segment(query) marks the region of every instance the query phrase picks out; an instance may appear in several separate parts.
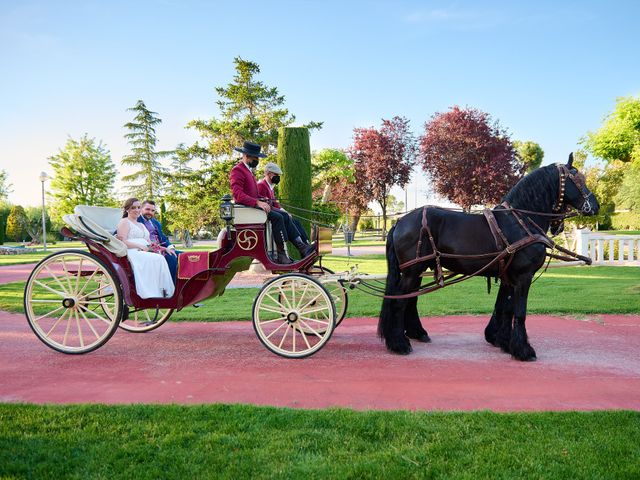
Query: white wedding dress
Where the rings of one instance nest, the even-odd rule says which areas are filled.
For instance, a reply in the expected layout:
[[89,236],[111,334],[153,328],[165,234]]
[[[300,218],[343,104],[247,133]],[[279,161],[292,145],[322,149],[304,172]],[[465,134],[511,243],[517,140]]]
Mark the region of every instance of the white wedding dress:
[[[147,252],[129,248],[127,255],[133,270],[135,282],[136,291],[139,297],[144,299],[148,298],[169,297],[173,295],[175,288],[167,263],[163,255],[151,252]],[[146,247],[150,245],[150,238],[148,230],[142,224],[128,220],[130,226],[127,238],[128,241]]]

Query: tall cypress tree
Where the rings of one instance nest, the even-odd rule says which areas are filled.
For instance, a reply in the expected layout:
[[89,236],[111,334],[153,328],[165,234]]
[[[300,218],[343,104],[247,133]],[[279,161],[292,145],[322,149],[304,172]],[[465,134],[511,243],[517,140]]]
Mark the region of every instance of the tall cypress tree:
[[122,161],[123,165],[135,167],[139,169],[131,174],[123,176],[123,181],[130,184],[128,188],[129,193],[141,199],[152,199],[162,193],[163,181],[166,170],[160,163],[160,158],[170,155],[173,151],[156,151],[157,138],[155,128],[161,121],[156,112],[150,111],[142,100],[138,100],[135,106],[126,110],[135,112],[134,120],[124,125],[130,132],[124,135],[131,147],[132,153],[123,157]]
[[[309,213],[303,210],[311,210],[312,204],[311,169],[311,155],[308,129],[304,127],[281,127],[278,133],[278,163],[284,174],[279,185],[279,196],[284,204],[294,207],[287,210],[294,215],[309,218]],[[310,225],[308,221],[300,219],[303,227],[309,232]],[[298,211],[294,208],[304,209]],[[296,249],[288,249],[292,252]]]

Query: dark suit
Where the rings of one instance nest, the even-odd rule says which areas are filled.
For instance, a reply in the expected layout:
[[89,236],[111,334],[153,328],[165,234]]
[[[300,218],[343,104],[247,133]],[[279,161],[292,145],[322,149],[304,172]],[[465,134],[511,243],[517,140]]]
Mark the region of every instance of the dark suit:
[[300,236],[303,242],[308,243],[308,237],[305,230],[297,219],[295,219],[282,209],[280,204],[276,198],[273,191],[265,179],[262,179],[257,183],[259,196],[267,199],[267,203],[269,203],[276,212],[282,215],[285,223],[285,227],[291,240],[295,239],[296,237]]
[[[150,220],[156,230],[156,232],[160,245],[166,248],[171,245],[171,243],[162,231],[162,227],[159,221],[152,217]],[[175,284],[176,281],[177,271],[177,262],[178,264],[177,255],[183,252],[176,251],[176,256],[167,253],[164,256],[169,268],[171,275]],[[138,217],[138,222],[143,224],[146,229],[145,220],[142,215]]]

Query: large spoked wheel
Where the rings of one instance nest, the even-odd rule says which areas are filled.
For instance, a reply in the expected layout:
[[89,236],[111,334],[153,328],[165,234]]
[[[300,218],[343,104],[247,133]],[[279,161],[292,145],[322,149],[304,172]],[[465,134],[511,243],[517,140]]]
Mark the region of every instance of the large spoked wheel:
[[259,340],[271,351],[286,358],[302,358],[313,354],[322,348],[330,338],[335,326],[335,308],[331,295],[324,286],[310,276],[294,273],[279,276],[265,284],[254,301],[253,310],[253,325]]
[[[38,263],[30,275],[25,288],[24,299],[24,306],[29,325],[40,340],[52,349],[69,354],[79,354],[91,352],[106,343],[117,329],[122,315],[122,296],[119,281],[102,260],[87,252],[78,250],[66,250],[49,256]],[[102,298],[102,293],[107,287],[110,291],[108,299]],[[107,316],[102,307],[105,302],[112,313]]]
[[[174,310],[157,308],[137,310],[127,306],[128,312],[120,322],[119,327],[129,332],[139,333],[151,331],[159,327],[169,319]],[[114,312],[112,308],[113,302],[113,291],[109,284],[100,280],[101,289],[99,295],[103,312],[111,318],[113,318]]]
[[[331,295],[336,309],[336,328],[342,321],[346,314],[348,306],[348,297],[346,288],[338,281],[333,282],[321,282]],[[310,269],[309,273],[314,276],[320,276],[324,274],[334,274],[333,271],[325,267],[315,265]]]

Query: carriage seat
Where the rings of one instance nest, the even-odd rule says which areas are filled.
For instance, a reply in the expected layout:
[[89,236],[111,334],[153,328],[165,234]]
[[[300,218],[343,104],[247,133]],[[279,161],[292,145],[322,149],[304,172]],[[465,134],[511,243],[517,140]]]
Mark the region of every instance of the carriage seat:
[[113,235],[116,229],[118,223],[122,217],[122,210],[115,208],[98,206],[78,205],[74,209],[74,214],[67,214],[63,216],[63,221],[75,231],[80,234],[98,242],[104,245],[106,249],[112,252],[118,257],[125,257],[127,254],[127,246]]
[[[233,222],[234,226],[239,226],[261,224],[265,224],[265,238],[267,250],[269,254],[273,254],[276,249],[273,241],[272,240],[272,230],[271,223],[267,221],[267,214],[263,210],[258,208],[245,206],[240,204],[233,204]],[[218,245],[220,245],[225,234],[225,230],[223,228],[218,237]],[[285,244],[285,252],[287,248]]]

